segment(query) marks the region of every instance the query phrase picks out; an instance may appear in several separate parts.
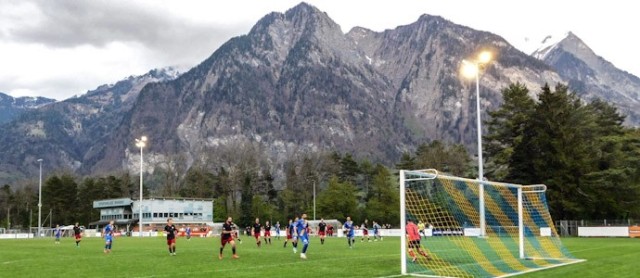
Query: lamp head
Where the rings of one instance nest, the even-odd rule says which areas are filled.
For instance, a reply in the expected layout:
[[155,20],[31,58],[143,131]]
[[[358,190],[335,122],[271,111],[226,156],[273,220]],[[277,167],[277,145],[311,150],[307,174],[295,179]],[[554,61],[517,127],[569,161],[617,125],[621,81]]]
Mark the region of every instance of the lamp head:
[[493,59],[493,54],[489,51],[482,51],[478,56],[478,63],[483,64],[485,64],[489,62]]
[[462,75],[468,78],[474,78],[478,73],[479,69],[479,65],[475,63],[467,61],[468,60],[463,60],[462,62],[462,66],[461,71]]
[[136,147],[143,148],[146,146],[146,143],[148,140],[147,136],[143,136],[139,139],[137,138],[135,139],[136,143]]

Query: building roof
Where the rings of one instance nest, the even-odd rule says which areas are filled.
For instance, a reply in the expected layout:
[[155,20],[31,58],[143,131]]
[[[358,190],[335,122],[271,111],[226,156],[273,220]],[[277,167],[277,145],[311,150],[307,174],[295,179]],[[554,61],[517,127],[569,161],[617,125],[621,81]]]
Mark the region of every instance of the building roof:
[[[136,223],[138,222],[138,221],[137,217],[136,219],[113,219],[115,225],[124,225]],[[97,221],[89,223],[89,226],[104,226],[110,223],[111,220],[100,220],[98,221]]]

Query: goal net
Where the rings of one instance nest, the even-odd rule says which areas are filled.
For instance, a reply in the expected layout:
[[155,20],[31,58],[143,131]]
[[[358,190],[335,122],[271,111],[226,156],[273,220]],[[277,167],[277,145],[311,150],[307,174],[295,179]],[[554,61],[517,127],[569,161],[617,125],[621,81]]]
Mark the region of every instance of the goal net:
[[[414,171],[400,170],[401,226],[405,231],[408,219],[422,229],[420,233],[421,239],[420,244],[416,246],[416,242],[409,243],[407,237],[402,237],[401,274],[431,277],[503,277],[575,263],[584,261],[575,258],[564,248],[557,233],[548,209],[545,193],[546,185],[523,185],[473,180],[438,174],[436,170],[422,170]],[[425,252],[420,252],[419,247]]]

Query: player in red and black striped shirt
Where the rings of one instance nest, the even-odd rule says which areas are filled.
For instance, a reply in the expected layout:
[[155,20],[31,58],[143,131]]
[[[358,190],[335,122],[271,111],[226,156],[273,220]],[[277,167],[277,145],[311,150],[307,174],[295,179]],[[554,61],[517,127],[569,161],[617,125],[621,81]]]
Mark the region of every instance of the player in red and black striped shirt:
[[228,217],[226,222],[223,224],[221,234],[221,245],[219,253],[219,259],[221,260],[223,257],[223,250],[225,246],[228,242],[232,246],[233,258],[235,259],[239,258],[237,254],[236,253],[236,247],[233,234],[234,233],[233,228],[232,217]]
[[265,222],[264,229],[264,238],[265,244],[271,244],[271,236],[270,234],[271,230],[271,226],[269,221],[268,220]]
[[260,234],[262,226],[259,222],[259,218],[257,218],[256,217],[255,222],[253,225],[253,230],[254,236],[256,239],[256,243],[259,248],[261,245]]
[[167,241],[167,245],[169,246],[169,253],[174,256],[176,255],[175,246],[177,231],[177,230],[174,224],[173,226],[172,218],[168,218],[167,220],[167,224],[163,230],[167,233],[166,237]]
[[79,247],[79,244],[82,238],[82,230],[79,226],[79,224],[80,223],[76,222],[73,228],[74,232],[75,239],[76,243],[76,247]]
[[324,244],[325,239],[326,231],[327,224],[324,221],[322,217],[318,225],[318,229],[317,234],[319,235],[321,242],[321,244]]

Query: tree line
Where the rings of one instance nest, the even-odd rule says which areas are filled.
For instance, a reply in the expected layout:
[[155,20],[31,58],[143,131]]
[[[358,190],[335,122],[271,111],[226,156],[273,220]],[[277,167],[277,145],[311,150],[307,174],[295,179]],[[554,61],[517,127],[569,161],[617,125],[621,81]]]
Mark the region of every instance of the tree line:
[[489,112],[488,131],[485,137],[488,169],[487,176],[493,180],[503,180],[524,184],[547,184],[547,201],[554,219],[640,219],[640,130],[623,126],[625,116],[620,114],[612,105],[600,100],[596,100],[586,103],[564,85],[559,84],[552,89],[548,84],[542,87],[535,100],[525,85],[515,83],[502,90],[504,103],[499,109]]
[[[305,211],[313,219],[314,197],[317,219],[344,219],[350,215],[357,223],[367,219],[399,226],[399,199],[397,169],[415,169],[434,168],[453,175],[470,178],[477,177],[477,158],[472,157],[463,145],[436,141],[421,143],[414,152],[404,152],[393,167],[357,158],[357,154],[332,152],[291,151],[282,164],[274,163],[266,146],[256,142],[242,141],[206,149],[192,162],[183,155],[170,156],[167,160],[154,165],[152,173],[145,173],[144,197],[171,197],[206,198],[214,200],[214,221],[223,221],[229,214],[241,225],[251,224],[255,217],[282,222]],[[623,126],[624,118],[611,104],[598,100],[586,104],[561,83],[553,89],[545,84],[535,99],[524,85],[517,83],[502,89],[503,105],[489,113],[485,123],[484,150],[486,177],[491,180],[527,184],[546,184],[549,206],[554,219],[638,219],[640,213],[640,130]],[[70,173],[49,173],[43,183],[43,216],[52,217],[53,224],[69,224],[78,221],[84,225],[99,219],[99,211],[92,208],[94,200],[126,197],[137,199],[139,195],[138,174],[125,172],[102,176],[80,177]],[[31,180],[21,184],[0,186],[0,227],[26,228],[37,226],[38,185]]]

